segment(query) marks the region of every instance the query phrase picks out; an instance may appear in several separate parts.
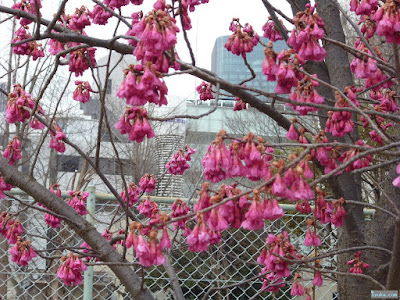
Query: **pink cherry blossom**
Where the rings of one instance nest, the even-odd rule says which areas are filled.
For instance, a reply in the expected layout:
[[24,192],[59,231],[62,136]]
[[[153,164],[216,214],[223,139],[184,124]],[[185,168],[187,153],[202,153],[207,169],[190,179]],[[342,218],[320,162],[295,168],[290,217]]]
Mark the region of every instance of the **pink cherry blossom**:
[[254,47],[257,45],[260,38],[257,33],[253,30],[252,26],[246,23],[243,27],[240,23],[238,19],[234,19],[231,23],[230,28],[232,28],[233,34],[229,38],[225,45],[226,49],[234,54],[238,55],[242,55],[242,57],[246,57],[246,53],[252,52]]
[[37,256],[36,252],[33,249],[31,245],[31,240],[23,241],[21,237],[22,236],[18,236],[17,241],[14,245],[15,246],[11,247],[9,251],[11,255],[11,261],[12,261],[23,267],[27,266],[29,261],[33,258]]
[[90,92],[93,92],[91,87],[89,83],[86,81],[75,81],[75,85],[77,85],[77,86],[73,93],[73,99],[80,102],[85,103],[89,101],[90,99]]
[[210,83],[203,82],[198,86],[196,87],[196,91],[198,92],[200,96],[200,100],[204,101],[214,99],[214,96],[212,92],[212,84]]
[[156,180],[155,179],[153,174],[150,174],[152,175],[146,173],[140,180],[139,184],[140,188],[141,191],[144,192],[150,193],[154,191],[155,189]]
[[9,164],[12,165],[14,165],[16,161],[22,158],[21,153],[21,148],[20,150],[21,144],[21,143],[16,136],[15,136],[12,141],[9,142],[7,147],[6,148],[3,153],[3,157],[7,159]]
[[[128,205],[130,208],[133,204],[139,202],[140,188],[137,186],[132,182],[128,184],[128,189],[127,187],[129,199]],[[125,189],[123,189],[120,194],[121,198],[123,199],[126,204],[127,201],[127,197]]]
[[63,283],[67,286],[74,285],[78,285],[82,283],[83,279],[82,275],[83,271],[87,270],[87,267],[79,257],[71,252],[67,257],[62,256],[62,263],[59,268],[57,272],[57,277],[63,280]]
[[95,5],[92,11],[88,11],[88,14],[90,18],[94,24],[102,25],[106,25],[110,17],[111,18],[112,17],[112,13],[108,11],[107,11],[102,7],[99,5]]
[[[274,20],[273,22],[270,16],[268,20],[263,26],[262,29],[264,33],[263,36],[273,42],[275,42],[279,40],[283,40],[283,38],[277,28],[274,22]],[[283,24],[281,20],[282,27],[286,30],[286,28]]]
[[316,6],[312,6],[307,3],[305,11],[297,13],[294,19],[295,28],[293,30],[287,42],[288,45],[293,47],[293,48],[303,59],[308,60],[322,61],[325,59],[326,53],[325,49],[319,45],[319,41],[324,35],[324,24],[321,18],[317,13],[314,13]]

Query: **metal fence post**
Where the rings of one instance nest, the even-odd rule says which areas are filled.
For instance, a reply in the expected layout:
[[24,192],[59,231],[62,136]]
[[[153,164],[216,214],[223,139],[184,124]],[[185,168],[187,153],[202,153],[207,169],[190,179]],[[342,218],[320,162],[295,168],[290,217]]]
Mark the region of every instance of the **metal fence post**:
[[[84,300],[92,300],[93,298],[93,266],[88,266],[88,269],[85,271],[84,276]],[[95,201],[96,203],[95,187],[93,186],[89,186],[87,190],[90,194],[87,200],[87,203],[86,208],[88,212],[86,216],[86,220],[93,225],[94,221],[93,217],[95,213]]]

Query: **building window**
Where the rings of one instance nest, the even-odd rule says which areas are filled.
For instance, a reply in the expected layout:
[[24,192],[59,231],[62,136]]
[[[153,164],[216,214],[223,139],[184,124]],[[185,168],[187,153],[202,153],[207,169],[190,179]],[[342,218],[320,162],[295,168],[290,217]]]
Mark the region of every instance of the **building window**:
[[74,171],[79,169],[79,158],[78,156],[62,155],[63,156],[59,155],[61,156],[57,156],[57,170],[63,172],[74,172]]
[[107,83],[106,92],[107,95],[111,95],[112,89],[112,81],[111,79],[107,79]]

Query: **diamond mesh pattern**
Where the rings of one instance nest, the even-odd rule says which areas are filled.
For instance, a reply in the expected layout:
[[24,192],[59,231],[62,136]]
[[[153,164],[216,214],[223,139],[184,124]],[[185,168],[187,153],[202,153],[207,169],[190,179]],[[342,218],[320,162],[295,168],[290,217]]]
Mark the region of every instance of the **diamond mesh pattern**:
[[[260,293],[262,282],[258,279],[240,284],[239,283],[258,275],[261,269],[256,261],[265,243],[265,239],[269,233],[275,234],[285,230],[289,232],[293,244],[307,256],[313,256],[313,249],[303,246],[306,229],[306,216],[293,211],[287,211],[284,217],[273,222],[266,222],[264,230],[253,232],[242,229],[231,229],[222,233],[222,243],[209,247],[208,252],[198,253],[189,252],[180,231],[176,237],[174,247],[171,253],[171,261],[181,285],[186,299],[201,299],[208,293],[205,299],[293,299],[290,295],[290,278],[288,286],[273,298],[269,292]],[[2,300],[21,299],[38,299],[42,300],[65,299],[83,299],[84,285],[66,288],[56,276],[60,261],[59,257],[70,252],[57,250],[55,248],[64,246],[79,247],[83,241],[64,225],[57,229],[50,229],[44,221],[42,212],[30,209],[24,209],[23,205],[9,201],[7,208],[9,212],[17,213],[17,218],[23,223],[25,238],[32,240],[32,244],[41,254],[23,268],[10,261],[7,240],[0,236],[0,294]],[[97,264],[94,268],[93,291],[93,299],[103,300],[131,299],[122,286],[107,266]],[[173,299],[173,293],[165,268],[161,266],[144,269],[145,284],[152,292],[156,299]],[[122,211],[115,201],[98,200],[96,204],[95,225],[101,233],[107,227],[107,223],[115,214],[118,221],[112,229],[113,232],[125,227],[125,218],[120,218]],[[317,232],[324,244],[320,247],[325,251],[333,250],[336,242],[335,231],[329,226],[321,226]],[[316,289],[316,299],[333,299],[333,294],[336,290],[335,281],[324,278],[324,285]],[[323,268],[336,269],[335,257],[320,261]],[[302,271],[303,285],[312,287],[313,274]],[[134,262],[132,251],[128,249],[127,260]],[[169,204],[159,203],[161,210],[168,210]],[[142,279],[142,269],[136,265],[132,266],[137,269],[137,273]],[[55,258],[51,260],[44,259],[43,256]],[[230,288],[213,290],[230,285]],[[171,240],[175,233],[170,232]],[[32,203],[30,199],[23,200]]]

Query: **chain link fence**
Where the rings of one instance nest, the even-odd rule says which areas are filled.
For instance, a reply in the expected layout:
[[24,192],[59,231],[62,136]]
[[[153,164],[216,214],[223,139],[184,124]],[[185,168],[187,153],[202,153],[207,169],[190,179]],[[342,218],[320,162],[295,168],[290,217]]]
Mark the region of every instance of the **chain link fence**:
[[[261,279],[249,280],[260,273],[261,267],[256,261],[265,243],[265,239],[269,233],[276,234],[285,230],[289,233],[292,243],[306,256],[314,256],[314,250],[303,245],[306,229],[306,215],[296,212],[293,205],[282,205],[286,211],[285,216],[278,220],[265,223],[264,229],[255,232],[242,229],[231,229],[223,232],[221,244],[208,247],[208,252],[196,253],[188,251],[182,232],[169,232],[171,237],[175,242],[170,254],[170,260],[179,280],[186,299],[292,299],[290,292],[290,283],[277,294],[273,296],[268,292],[260,292],[262,284]],[[48,227],[44,221],[42,212],[28,208],[24,205],[15,201],[3,200],[1,209],[16,213],[24,228],[24,238],[29,239],[41,255],[33,259],[27,267],[22,267],[10,261],[9,246],[5,238],[0,237],[0,292],[2,300],[27,299],[83,299],[114,300],[131,299],[109,268],[99,262],[93,262],[93,285],[88,281],[79,286],[67,287],[56,276],[61,256],[70,253],[62,247],[79,247],[83,241],[63,224],[60,228],[54,229]],[[163,266],[142,269],[137,263],[130,248],[127,257],[140,278],[145,278],[144,283],[152,292],[157,300],[174,299],[168,276]],[[125,227],[124,218],[119,218],[123,212],[114,199],[97,195],[94,223],[100,233],[108,227],[108,223],[115,214],[117,221],[110,231],[115,232]],[[336,231],[327,224],[318,228],[322,243],[320,249],[327,251],[333,250],[336,242]],[[316,299],[335,299],[336,285],[334,279],[324,278],[324,286],[316,288]],[[304,286],[312,287],[313,274],[298,268]],[[321,266],[326,269],[336,269],[335,257],[320,261]],[[159,204],[160,210],[168,211],[170,206],[164,199],[155,199]],[[22,202],[32,204],[33,200],[19,195]],[[55,258],[45,260],[43,256]]]

